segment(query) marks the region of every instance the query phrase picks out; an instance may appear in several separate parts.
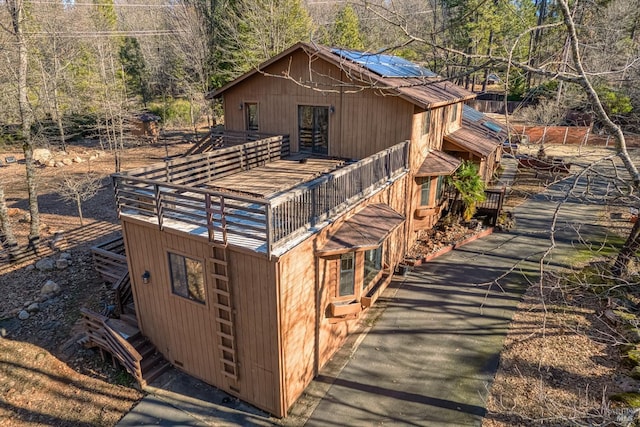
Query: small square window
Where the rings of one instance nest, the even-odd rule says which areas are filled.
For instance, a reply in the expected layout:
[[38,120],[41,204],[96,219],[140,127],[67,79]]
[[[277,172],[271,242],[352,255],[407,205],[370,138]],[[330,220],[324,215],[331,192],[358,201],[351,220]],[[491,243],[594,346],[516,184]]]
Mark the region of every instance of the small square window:
[[198,260],[173,253],[169,253],[169,260],[171,279],[172,292],[177,295],[204,304],[205,302],[205,288],[203,266],[202,262]]

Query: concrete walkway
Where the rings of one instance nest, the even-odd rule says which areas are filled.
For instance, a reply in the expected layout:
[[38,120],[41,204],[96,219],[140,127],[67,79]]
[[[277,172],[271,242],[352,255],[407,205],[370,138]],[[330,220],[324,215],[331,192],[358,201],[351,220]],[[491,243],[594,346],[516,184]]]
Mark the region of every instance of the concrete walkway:
[[[345,346],[290,411],[292,418],[282,421],[270,420],[266,415],[213,392],[187,397],[194,386],[183,386],[178,392],[165,393],[159,388],[159,394],[149,396],[120,422],[122,426],[157,424],[172,425],[265,425],[273,422],[300,426],[308,417],[308,426],[354,426],[386,424],[398,425],[451,426],[480,425],[485,411],[484,403],[499,360],[499,356],[512,314],[529,282],[538,280],[542,265],[546,269],[565,265],[581,245],[579,234],[595,236],[601,231],[594,226],[600,207],[580,200],[566,193],[572,187],[578,194],[585,185],[567,180],[522,205],[515,211],[516,229],[510,233],[497,233],[476,241],[417,268],[404,279],[394,282],[376,306],[380,315],[366,335],[358,337],[356,349]],[[550,249],[552,227],[556,247]],[[604,188],[592,187],[591,191],[602,192]]]

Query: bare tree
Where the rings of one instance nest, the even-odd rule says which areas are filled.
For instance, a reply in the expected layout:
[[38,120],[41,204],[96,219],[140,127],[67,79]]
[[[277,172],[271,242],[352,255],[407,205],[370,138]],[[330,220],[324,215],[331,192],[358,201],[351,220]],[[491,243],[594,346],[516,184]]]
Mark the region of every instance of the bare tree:
[[58,191],[61,198],[66,201],[75,203],[78,213],[81,227],[83,224],[84,216],[83,218],[82,202],[86,201],[94,197],[101,187],[101,177],[98,175],[90,173],[79,176],[75,175],[63,175]]
[[20,115],[24,151],[29,204],[30,222],[29,243],[34,249],[40,234],[40,221],[37,194],[37,176],[33,156],[33,141],[31,135],[32,116],[28,99],[27,73],[28,69],[28,48],[24,30],[25,21],[23,0],[7,0],[5,4],[10,17],[10,26],[1,25],[5,31],[9,32],[14,39],[18,53],[18,62],[15,71],[18,93],[18,103]]
[[0,185],[0,245],[6,248],[9,254],[10,261],[15,260],[18,246],[17,241],[13,232],[13,227],[10,221],[4,193],[4,189],[2,185]]

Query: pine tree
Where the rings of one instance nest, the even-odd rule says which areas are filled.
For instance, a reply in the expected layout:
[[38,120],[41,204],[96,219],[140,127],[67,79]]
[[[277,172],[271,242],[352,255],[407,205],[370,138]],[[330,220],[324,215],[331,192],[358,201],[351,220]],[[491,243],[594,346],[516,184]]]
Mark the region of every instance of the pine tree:
[[364,45],[360,31],[360,25],[358,17],[355,11],[351,5],[346,4],[338,13],[330,35],[330,43],[334,46],[342,48],[360,50],[364,50]]

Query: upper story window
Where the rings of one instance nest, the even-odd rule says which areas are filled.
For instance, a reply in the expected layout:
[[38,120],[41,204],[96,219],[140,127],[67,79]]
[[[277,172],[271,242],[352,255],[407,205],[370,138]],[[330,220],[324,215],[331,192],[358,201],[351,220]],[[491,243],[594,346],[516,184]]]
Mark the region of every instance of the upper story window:
[[342,254],[340,258],[340,278],[338,290],[338,296],[348,296],[355,295],[355,252],[347,252],[349,253]]
[[298,135],[299,151],[304,152],[308,152],[327,155],[328,153],[329,123],[329,107],[315,106],[298,106]]
[[430,121],[431,113],[429,109],[422,114],[421,133],[421,135],[425,135],[429,133],[430,129]]
[[459,105],[457,104],[453,104],[451,110],[451,122],[457,122],[458,112]]
[[259,131],[259,124],[258,103],[244,103],[246,130],[251,131]]
[[205,282],[202,261],[169,252],[169,261],[171,280],[171,285],[173,294],[204,304],[205,302]]

